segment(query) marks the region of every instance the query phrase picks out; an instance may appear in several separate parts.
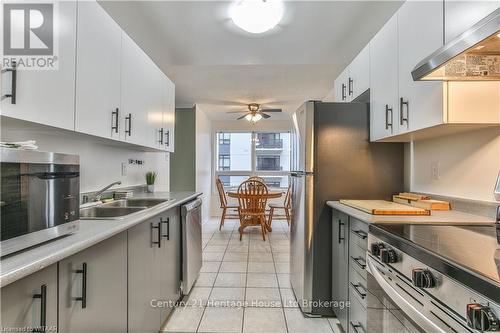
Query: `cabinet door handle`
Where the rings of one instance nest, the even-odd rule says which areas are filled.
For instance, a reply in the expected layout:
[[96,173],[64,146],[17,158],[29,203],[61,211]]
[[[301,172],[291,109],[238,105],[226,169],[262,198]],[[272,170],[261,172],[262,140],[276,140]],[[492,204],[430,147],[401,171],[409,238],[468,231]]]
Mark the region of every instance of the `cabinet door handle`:
[[[363,287],[363,286],[359,284],[355,284],[351,282],[350,283],[351,285],[358,295],[363,299],[366,297],[366,291]],[[362,291],[359,290],[362,289]]]
[[75,300],[77,301],[81,301],[81,305],[82,309],[86,309],[87,293],[87,263],[84,262],[82,265],[82,269],[76,270],[77,275],[78,274],[82,274],[82,280],[81,297],[76,297]]
[[2,69],[2,73],[11,72],[11,92],[10,94],[6,94],[2,96],[2,100],[5,98],[10,98],[11,100],[11,104],[16,104],[17,88],[17,65],[16,61],[12,61],[12,68],[7,68],[3,70]]
[[169,228],[170,222],[169,224],[170,220],[168,217],[166,221],[161,218],[160,219],[160,223],[163,224],[161,223],[166,223],[167,227],[167,234],[165,235],[161,235],[166,238],[168,239],[166,240],[169,240],[170,234],[170,226]]
[[353,79],[349,77],[348,82],[348,92],[351,97],[353,94]]
[[[350,322],[350,324],[354,332],[355,333],[359,333],[361,332],[357,329],[360,328],[362,329],[362,325],[358,323],[359,324],[355,324],[352,322]],[[363,331],[364,333],[364,330]]]
[[341,96],[342,94],[342,100],[345,100],[346,98],[346,85],[344,84],[342,84],[342,91]]
[[125,133],[129,135],[127,136],[131,136],[131,127],[132,119],[132,115],[130,112],[129,115],[125,118],[128,123],[128,130],[126,127],[125,132]]
[[[162,224],[161,222],[156,226],[155,227],[153,223],[151,223],[151,246],[155,245],[155,244],[159,247],[157,248],[161,248],[161,242],[162,228]],[[159,240],[155,241],[153,239],[153,231],[155,229],[158,231],[157,238]]]
[[[408,119],[409,121],[409,101],[404,101],[403,97],[401,97],[400,100],[400,124],[403,125],[405,121],[409,126]],[[406,117],[404,117],[404,108],[406,105]]]
[[169,143],[170,139],[169,141],[170,136],[169,134],[169,130],[167,130],[165,134],[166,136],[166,146],[170,147],[169,146]]
[[351,258],[360,268],[364,270],[365,268],[366,270],[366,261],[361,257],[355,257],[351,256]]
[[113,116],[114,118],[114,126],[113,124],[111,128],[113,132],[113,129],[115,133],[118,133],[119,121],[119,108],[116,108],[115,111],[112,111],[112,123],[113,121]]
[[159,144],[163,145],[163,142],[164,130],[162,127],[159,131]]
[[[386,103],[385,110],[386,128],[386,130],[388,130],[390,126],[392,131],[393,122],[392,119],[393,113],[393,109],[388,107],[390,106],[387,104]],[[391,117],[389,119],[389,112],[391,115]],[[390,120],[390,123],[389,121]]]
[[339,244],[344,240],[345,240],[345,236],[344,238],[341,234],[342,234],[342,226],[346,225],[345,224],[345,222],[344,224],[340,218],[338,221],[338,228],[339,236],[338,240]]
[[40,292],[39,294],[35,294],[33,295],[33,299],[40,299],[40,327],[38,328],[33,329],[32,332],[46,332],[46,320],[47,292],[47,288],[45,284],[41,285]]
[[353,233],[360,238],[364,240],[365,239],[367,238],[367,233],[364,232],[360,230],[352,230]]

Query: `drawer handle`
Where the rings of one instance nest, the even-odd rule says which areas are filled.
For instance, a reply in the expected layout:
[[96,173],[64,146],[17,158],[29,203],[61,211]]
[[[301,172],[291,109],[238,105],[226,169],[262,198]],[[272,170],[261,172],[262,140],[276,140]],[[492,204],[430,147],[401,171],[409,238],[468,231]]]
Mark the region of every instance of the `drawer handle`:
[[[366,295],[366,291],[363,286],[359,284],[355,284],[351,282],[350,283],[351,285],[358,294],[362,299],[365,299]],[[362,291],[359,290],[362,289]]]
[[345,100],[346,98],[346,85],[344,84],[342,84],[342,100]]
[[[392,132],[393,124],[393,119],[392,121],[393,115],[393,111],[392,106],[390,109],[389,105],[386,104],[385,109],[385,126],[386,130],[388,130],[390,126]],[[389,113],[391,114],[390,118],[389,117]],[[389,118],[390,119],[390,123],[389,120]]]
[[348,92],[351,97],[353,94],[353,79],[349,77],[348,82]]
[[[151,236],[151,246],[156,245],[154,244],[158,245],[158,248],[161,248],[162,229],[162,223],[164,223],[160,221],[157,226],[156,225],[155,227],[153,223],[150,224]],[[158,230],[158,234],[157,237],[158,241],[154,241],[153,238],[153,231],[154,229]]]
[[34,332],[46,332],[46,317],[47,289],[46,285],[41,285],[41,289],[39,294],[35,294],[33,295],[33,299],[40,299],[40,326],[39,328],[35,328],[31,331]]
[[338,221],[338,230],[339,234],[338,238],[339,237],[338,241],[339,245],[344,239],[345,241],[345,237],[342,237],[341,234],[342,230],[341,229],[343,225],[344,227],[345,223],[344,224],[340,218]]
[[119,108],[116,108],[114,112],[113,110],[111,113],[112,117],[112,123],[114,117],[114,125],[111,126],[112,131],[115,131],[113,132],[118,133],[119,121]]
[[1,99],[10,98],[11,100],[11,104],[16,104],[17,88],[17,65],[16,61],[12,61],[12,68],[7,68],[2,70],[2,74],[7,72],[11,72],[11,92],[12,93],[3,95]]
[[160,224],[165,223],[166,223],[167,227],[167,234],[165,235],[161,235],[166,238],[167,238],[168,241],[170,238],[170,220],[168,217],[166,221],[161,218],[160,219]]
[[368,235],[364,232],[360,230],[352,230],[353,233],[360,238],[364,240],[365,239],[366,239]]
[[164,130],[165,129],[161,128],[159,130],[159,138],[158,143],[161,145],[163,145],[164,141],[163,139],[164,135]]
[[128,130],[126,125],[125,134],[128,134],[126,135],[131,136],[132,122],[132,115],[130,112],[129,115],[126,117],[125,118],[126,122],[128,122]]
[[84,262],[82,265],[82,269],[76,270],[77,275],[78,274],[82,274],[82,291],[81,289],[82,296],[80,297],[76,297],[75,300],[77,301],[81,301],[81,305],[82,309],[86,309],[87,293],[87,263]]
[[351,258],[360,268],[364,270],[365,268],[366,270],[366,261],[361,257],[355,257],[351,256]]
[[364,332],[363,328],[361,324],[357,323],[358,324],[354,324],[353,322],[350,322],[350,324],[352,328],[355,333],[359,333],[360,331],[359,332],[358,328],[361,328],[363,331]]
[[[400,125],[404,125],[404,122],[408,123],[407,124],[408,126],[409,110],[409,101],[404,101],[403,97],[401,97],[400,100]],[[406,105],[406,117],[404,117],[404,108]]]

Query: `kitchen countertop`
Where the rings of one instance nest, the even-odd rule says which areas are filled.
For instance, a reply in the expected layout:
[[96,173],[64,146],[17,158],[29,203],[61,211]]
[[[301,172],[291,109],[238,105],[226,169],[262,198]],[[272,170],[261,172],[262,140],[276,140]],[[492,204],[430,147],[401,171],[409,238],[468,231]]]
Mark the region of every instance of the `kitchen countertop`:
[[197,192],[158,192],[154,193],[144,193],[138,194],[133,198],[142,198],[175,199],[130,215],[118,220],[80,220],[79,230],[73,234],[68,235],[18,253],[4,257],[0,261],[0,287],[3,287],[13,282],[36,272],[67,257],[79,252],[97,243],[109,238],[134,226],[149,218],[153,217],[163,211],[180,205],[195,198],[202,194]]
[[371,224],[391,224],[395,223],[402,224],[441,224],[445,225],[460,224],[492,224],[496,222],[491,218],[483,216],[470,214],[463,212],[454,210],[446,211],[432,211],[430,216],[407,216],[372,215],[362,211],[343,204],[338,201],[327,201],[327,205],[365,222]]

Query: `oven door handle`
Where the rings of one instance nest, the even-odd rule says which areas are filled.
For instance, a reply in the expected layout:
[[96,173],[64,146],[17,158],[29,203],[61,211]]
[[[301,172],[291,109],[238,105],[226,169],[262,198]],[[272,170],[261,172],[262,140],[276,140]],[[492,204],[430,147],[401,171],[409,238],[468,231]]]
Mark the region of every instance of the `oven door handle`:
[[368,265],[369,271],[378,283],[379,285],[385,292],[407,316],[411,318],[424,329],[425,332],[429,332],[444,333],[446,332],[438,326],[432,321],[423,314],[410,303],[389,284],[382,275],[376,266],[373,259],[368,255],[366,260]]

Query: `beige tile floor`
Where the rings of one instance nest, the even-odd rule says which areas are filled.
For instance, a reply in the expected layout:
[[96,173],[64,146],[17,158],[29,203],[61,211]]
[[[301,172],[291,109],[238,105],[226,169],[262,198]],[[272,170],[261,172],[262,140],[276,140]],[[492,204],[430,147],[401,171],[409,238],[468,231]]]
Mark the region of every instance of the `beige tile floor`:
[[268,234],[266,241],[262,241],[259,228],[247,228],[241,242],[238,233],[239,222],[235,220],[227,220],[222,230],[218,231],[219,219],[214,218],[203,225],[203,266],[198,280],[183,304],[176,308],[164,328],[165,332],[279,332],[316,332],[339,332],[336,319],[316,318],[305,318],[295,303],[295,298],[289,280],[289,230],[286,221],[273,221],[273,232]]

